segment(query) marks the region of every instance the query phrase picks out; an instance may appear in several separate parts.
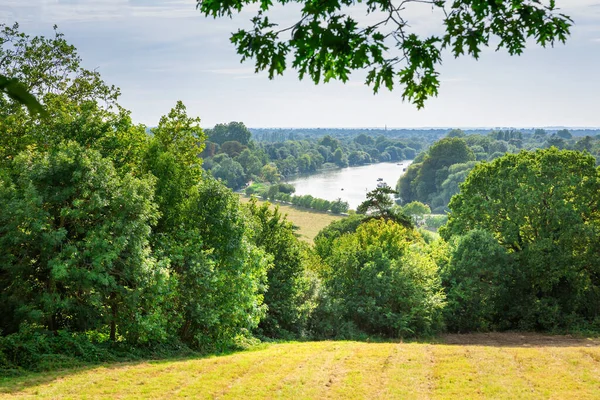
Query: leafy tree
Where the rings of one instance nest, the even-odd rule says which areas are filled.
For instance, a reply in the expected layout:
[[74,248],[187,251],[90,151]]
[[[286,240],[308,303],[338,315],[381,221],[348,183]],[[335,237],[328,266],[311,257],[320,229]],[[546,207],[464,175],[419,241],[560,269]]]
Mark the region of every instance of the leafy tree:
[[344,152],[340,149],[342,148],[337,148],[333,154],[333,157],[334,163],[338,166],[343,168],[348,166],[348,160],[343,153]]
[[275,164],[271,163],[270,164],[264,165],[261,170],[261,176],[266,182],[275,183],[280,182],[278,181],[282,178]]
[[177,291],[172,305],[173,313],[171,322],[182,341],[205,351],[223,349],[232,344],[236,337],[246,335],[257,326],[266,311],[263,301],[264,286],[271,259],[250,242],[249,227],[236,195],[217,181],[206,176],[200,184],[193,188],[183,213],[182,222],[169,233],[159,238],[158,245],[161,253],[171,261],[171,270],[177,280]]
[[551,147],[555,147],[559,149],[565,149],[567,146],[566,140],[562,138],[555,134],[550,137],[546,140],[546,147],[550,148]]
[[254,220],[253,229],[253,240],[257,246],[273,257],[273,268],[269,269],[267,276],[267,290],[264,296],[264,304],[268,307],[266,316],[260,323],[258,330],[261,334],[271,338],[297,336],[304,332],[310,311],[314,306],[307,303],[306,299],[312,297],[307,293],[311,290],[311,285],[305,270],[305,259],[304,250],[301,244],[294,234],[293,225],[282,216],[277,207],[273,211],[268,203],[259,206],[254,199],[248,206]]
[[[15,79],[28,92],[37,98],[44,106],[48,117],[41,125],[35,115],[25,113],[20,103],[16,103],[0,93],[0,131],[11,133],[0,136],[0,161],[14,158],[19,153],[27,148],[42,144],[42,148],[67,140],[74,140],[87,147],[92,147],[100,150],[104,157],[108,154],[106,147],[118,147],[122,154],[129,151],[132,140],[124,135],[120,138],[115,137],[125,132],[132,125],[127,113],[117,107],[116,102],[120,92],[115,87],[106,85],[97,72],[81,68],[81,59],[78,55],[75,48],[67,43],[62,34],[55,29],[54,38],[32,37],[20,31],[18,23],[11,26],[0,24],[0,74],[11,79],[3,83],[14,88]],[[137,131],[134,140],[139,140]],[[132,158],[130,153],[128,159]]]
[[330,207],[330,211],[335,214],[339,214],[348,212],[349,206],[347,202],[341,200],[341,198],[338,198],[338,199],[332,202]]
[[465,163],[454,164],[448,168],[448,176],[441,185],[441,189],[438,193],[432,200],[432,206],[437,210],[441,209],[445,211],[447,210],[447,206],[453,196],[459,193],[461,184],[465,181],[470,172],[476,164],[475,160]]
[[416,200],[416,179],[419,173],[421,167],[421,163],[414,163],[409,166],[405,172],[399,179],[397,183],[396,188],[399,197],[402,203],[405,204],[410,202]]
[[441,271],[442,282],[447,294],[447,304],[444,310],[446,325],[449,330],[456,332],[485,331],[506,328],[507,324],[503,320],[507,314],[503,306],[509,299],[513,264],[511,257],[507,250],[499,244],[490,232],[475,229],[462,236],[456,238],[450,249],[450,260]]
[[[534,39],[539,45],[544,46],[566,41],[572,21],[568,16],[557,12],[554,0],[548,3],[536,0],[478,2],[459,0],[450,2],[410,0],[396,3],[380,0],[370,2],[364,10],[368,16],[380,14],[382,18],[377,22],[359,20],[346,7],[353,4],[337,0],[329,0],[317,3],[303,1],[297,22],[281,27],[269,17],[269,11],[278,3],[287,4],[283,1],[263,3],[252,20],[252,29],[241,29],[232,34],[231,39],[242,59],[254,59],[257,72],[266,70],[270,78],[283,73],[290,59],[292,68],[297,69],[300,79],[307,75],[316,83],[338,79],[346,83],[352,71],[369,68],[366,80],[376,93],[383,86],[390,90],[397,84],[404,86],[402,97],[422,108],[426,99],[438,93],[439,81],[437,69],[442,60],[441,53],[446,48],[456,57],[466,54],[478,58],[482,49],[492,41],[512,55],[522,54],[528,37]],[[441,35],[422,36],[412,30],[405,13],[406,6],[420,4],[438,10],[444,31]],[[220,17],[229,16],[251,6],[252,1],[228,2],[220,0],[204,0],[198,2],[197,8],[206,16]]]
[[112,340],[116,340],[118,333],[134,342],[142,338],[164,339],[165,331],[164,320],[156,319],[154,314],[159,302],[144,305],[144,293],[153,282],[162,281],[165,277],[163,271],[149,253],[148,241],[152,225],[159,215],[153,202],[153,178],[135,178],[129,174],[119,176],[110,161],[101,157],[97,151],[85,149],[73,142],[55,147],[45,154],[23,153],[14,160],[13,174],[4,174],[0,188],[0,245],[2,249],[0,275],[3,333],[15,332],[21,323],[39,324],[54,332],[60,329],[82,332],[90,330],[108,330]]
[[208,137],[210,141],[221,145],[229,141],[236,141],[244,145],[248,145],[252,134],[242,122],[231,122],[227,124],[218,124],[212,129],[208,130]]
[[358,143],[359,144],[368,146],[369,145],[373,145],[375,142],[371,136],[368,136],[364,134],[360,134],[360,135],[354,138],[354,142]]
[[592,137],[588,136],[585,136],[585,137],[577,141],[574,147],[576,149],[574,150],[591,152],[593,145],[592,141]]
[[400,179],[398,185],[401,198],[403,202],[407,202],[416,200],[427,203],[431,203],[433,198],[440,190],[443,183],[448,176],[448,168],[454,164],[463,163],[475,160],[475,156],[472,150],[467,146],[465,139],[453,137],[455,138],[445,138],[438,141],[430,147],[422,163],[413,164]]
[[466,135],[463,130],[459,129],[451,129],[446,136],[447,137],[451,138],[453,137],[464,138]]
[[203,149],[205,136],[199,125],[200,119],[187,116],[186,108],[180,100],[169,113],[161,118],[157,127],[152,130],[153,138],[144,157],[144,169],[158,178],[156,186],[156,199],[162,215],[156,228],[156,232],[165,232],[178,225],[180,221],[182,209],[189,196],[189,192],[202,177],[201,162],[199,155]]
[[236,190],[243,186],[246,182],[246,179],[243,168],[238,162],[228,157],[222,160],[221,163],[214,166],[211,171],[214,177],[223,181],[226,186]]
[[359,330],[367,333],[394,337],[430,334],[441,328],[441,312],[444,298],[435,262],[424,251],[424,243],[417,232],[391,221],[379,220],[372,220],[358,226],[355,233],[351,233],[341,236],[334,241],[331,254],[325,261],[327,267],[323,272],[324,285],[329,292],[335,312],[332,323],[334,335],[342,333],[343,325],[352,324]]
[[448,223],[441,231],[443,237],[460,236],[476,229],[488,231],[514,258],[516,266],[510,278],[514,284],[510,289],[510,306],[504,318],[512,323],[511,327],[531,329],[551,329],[557,326],[569,326],[574,320],[591,321],[598,317],[599,304],[597,294],[600,286],[597,256],[599,239],[598,196],[600,181],[593,157],[579,152],[551,148],[534,152],[523,151],[518,154],[508,154],[490,163],[477,164],[461,188],[461,192],[452,199],[449,206],[451,210]]
[[243,150],[247,149],[247,147],[236,141],[226,141],[228,142],[224,142],[221,146],[221,151],[229,156],[229,157],[234,158],[240,155]]
[[362,214],[373,213],[377,215],[388,215],[394,203],[392,198],[397,192],[391,188],[386,186],[382,187],[379,187],[367,193],[367,199],[357,207],[357,213]]
[[257,177],[260,175],[262,166],[261,160],[248,149],[244,149],[240,154],[240,155],[234,159],[242,166],[247,177]]
[[572,138],[572,134],[566,129],[561,129],[563,130],[558,130],[555,134],[559,137],[567,140]]
[[430,207],[420,202],[415,201],[408,204],[402,207],[402,211],[406,214],[412,216],[417,216],[421,217],[426,214],[430,214],[432,212],[431,211]]
[[334,152],[340,145],[340,144],[339,140],[333,138],[329,135],[325,135],[318,143],[323,146],[328,147],[329,147],[330,151]]

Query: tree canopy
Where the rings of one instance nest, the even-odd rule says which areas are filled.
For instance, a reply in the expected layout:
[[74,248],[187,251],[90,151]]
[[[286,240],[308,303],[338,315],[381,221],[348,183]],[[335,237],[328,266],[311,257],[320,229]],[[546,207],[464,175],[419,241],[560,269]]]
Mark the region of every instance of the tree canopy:
[[549,329],[558,325],[567,325],[575,318],[591,321],[598,317],[598,294],[600,272],[597,260],[600,226],[598,217],[600,181],[594,158],[588,154],[551,148],[533,152],[523,151],[517,154],[507,154],[489,163],[478,163],[461,187],[460,193],[451,199],[448,224],[440,231],[445,239],[464,235],[475,230],[486,231],[510,254],[516,265],[512,270],[504,270],[503,274],[510,274],[507,312],[502,312],[505,327],[533,329]]
[[[442,51],[448,49],[455,57],[470,55],[477,59],[484,47],[495,46],[497,50],[505,48],[511,56],[521,54],[530,38],[543,47],[566,41],[573,20],[558,11],[555,0],[508,0],[486,1],[460,0],[369,0],[364,3],[346,0],[301,1],[298,15],[295,22],[282,26],[270,14],[279,5],[291,7],[286,0],[272,1],[262,0],[252,20],[252,29],[238,29],[230,38],[243,60],[254,59],[256,71],[267,71],[271,79],[276,75],[281,75],[291,62],[292,69],[297,69],[300,79],[307,76],[316,83],[334,80],[348,81],[352,71],[364,69],[368,70],[365,82],[376,92],[382,87],[392,90],[397,83],[403,86],[402,97],[421,109],[429,97],[437,95],[440,84],[438,68],[442,61]],[[255,0],[226,1],[222,0],[197,0],[197,9],[205,16],[228,17],[255,6]],[[417,7],[428,7],[443,27],[443,32],[427,35],[415,31],[407,17]],[[355,17],[362,13],[364,18]]]

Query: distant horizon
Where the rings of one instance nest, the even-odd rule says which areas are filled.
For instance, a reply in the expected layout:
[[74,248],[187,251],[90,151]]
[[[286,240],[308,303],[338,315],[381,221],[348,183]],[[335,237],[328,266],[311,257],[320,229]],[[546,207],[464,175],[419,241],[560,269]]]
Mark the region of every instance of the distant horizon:
[[[485,129],[491,130],[492,129],[545,129],[552,130],[557,129],[580,130],[600,130],[600,126],[517,126],[476,126],[472,127],[460,126],[435,126],[413,127],[406,127],[397,126],[393,127],[367,126],[348,127],[320,126],[313,127],[289,126],[266,127],[254,126],[247,126],[248,129],[338,129],[342,130],[359,129],[400,130],[398,129],[413,130],[425,130],[448,129],[474,130]],[[207,129],[211,129],[215,126],[204,128]],[[244,121],[236,121],[240,123]]]

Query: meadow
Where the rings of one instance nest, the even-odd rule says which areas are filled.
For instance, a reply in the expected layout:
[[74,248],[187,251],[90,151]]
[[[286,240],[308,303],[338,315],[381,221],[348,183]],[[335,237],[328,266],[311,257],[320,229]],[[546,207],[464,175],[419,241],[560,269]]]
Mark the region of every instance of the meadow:
[[143,398],[158,398],[331,399],[467,399],[475,398],[518,399],[587,399],[598,398],[600,390],[600,340],[513,333],[446,335],[432,342],[390,342],[376,343],[341,341],[331,341],[261,345],[255,349],[227,355],[193,359],[103,365],[87,368],[33,374],[0,380],[0,398],[111,398],[116,399]]
[[[271,203],[273,208],[277,205],[282,214],[287,215],[287,219],[293,223],[298,228],[296,232],[299,236],[300,239],[308,243],[312,244],[315,237],[321,230],[333,222],[343,218],[344,216],[307,209],[297,207],[276,202],[277,203]],[[250,198],[242,195],[239,199],[243,202],[248,202]],[[257,200],[260,205],[266,202]]]

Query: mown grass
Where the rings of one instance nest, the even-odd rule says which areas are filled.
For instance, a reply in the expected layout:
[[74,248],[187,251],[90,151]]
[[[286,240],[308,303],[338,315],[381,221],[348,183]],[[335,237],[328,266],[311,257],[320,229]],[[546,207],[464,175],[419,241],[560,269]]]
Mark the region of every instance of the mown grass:
[[547,343],[513,343],[497,344],[320,342],[273,344],[255,351],[247,351],[225,356],[185,360],[119,364],[45,374],[36,374],[0,381],[0,397],[71,398],[206,398],[259,399],[270,398],[293,399],[433,399],[456,398],[535,399],[544,398],[567,399],[594,399],[600,395],[600,349],[595,342],[578,341],[567,344],[551,341]]
[[[278,205],[282,214],[286,214],[289,221],[290,221],[299,228],[297,232],[300,236],[298,237],[305,242],[312,243],[315,236],[325,227],[331,223],[344,217],[328,213],[301,208],[289,205],[278,203],[272,203],[274,207]],[[240,195],[240,200],[243,202],[247,202],[251,199],[244,195]],[[261,204],[265,202],[259,200]]]

